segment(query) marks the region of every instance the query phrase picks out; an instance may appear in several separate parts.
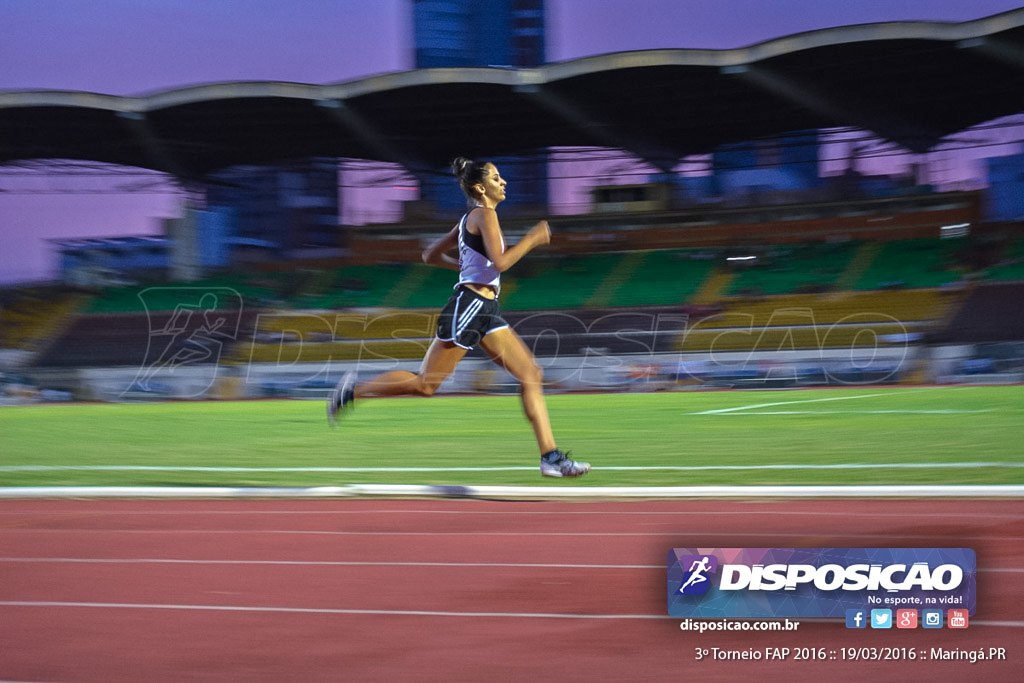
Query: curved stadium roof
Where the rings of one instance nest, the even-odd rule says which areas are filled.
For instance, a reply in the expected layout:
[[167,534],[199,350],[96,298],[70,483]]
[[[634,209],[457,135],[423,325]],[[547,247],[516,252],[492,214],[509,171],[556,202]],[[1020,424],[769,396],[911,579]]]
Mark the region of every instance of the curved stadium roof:
[[348,157],[397,162],[416,172],[440,166],[456,153],[482,158],[523,154],[548,147],[595,146],[622,148],[666,169],[686,155],[707,152],[722,144],[807,129],[849,126],[866,129],[915,151],[925,151],[950,134],[991,119],[1024,111],[1024,8],[965,23],[903,22],[849,26],[792,35],[736,50],[671,49],[606,54],[528,69],[462,68],[416,70],[327,85],[274,82],[228,82],[156,92],[145,97],[121,97],[81,92],[53,91],[0,92],[0,163],[32,159],[80,159],[153,169],[192,179],[231,165],[270,163],[309,157]]

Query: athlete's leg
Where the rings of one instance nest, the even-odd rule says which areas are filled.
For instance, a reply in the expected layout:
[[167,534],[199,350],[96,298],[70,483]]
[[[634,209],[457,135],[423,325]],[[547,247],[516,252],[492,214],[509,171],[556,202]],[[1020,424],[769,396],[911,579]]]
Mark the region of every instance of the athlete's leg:
[[521,383],[523,408],[535,434],[542,455],[557,448],[552,431],[543,393],[543,374],[533,355],[517,333],[510,328],[502,328],[484,336],[480,345],[495,363],[499,364]]
[[399,370],[389,371],[356,385],[354,398],[410,395],[431,396],[441,384],[451,373],[468,351],[451,342],[442,341],[435,338],[426,353],[418,373]]

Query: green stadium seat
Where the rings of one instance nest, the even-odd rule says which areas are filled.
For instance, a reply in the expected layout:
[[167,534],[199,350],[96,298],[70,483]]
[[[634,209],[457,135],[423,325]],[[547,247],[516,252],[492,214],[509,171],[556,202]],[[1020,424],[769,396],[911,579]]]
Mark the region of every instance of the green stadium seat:
[[895,288],[917,288],[940,287],[962,280],[962,273],[956,263],[955,254],[962,244],[961,240],[941,240],[937,238],[903,240],[884,243],[878,255],[854,285],[853,289],[864,290]]

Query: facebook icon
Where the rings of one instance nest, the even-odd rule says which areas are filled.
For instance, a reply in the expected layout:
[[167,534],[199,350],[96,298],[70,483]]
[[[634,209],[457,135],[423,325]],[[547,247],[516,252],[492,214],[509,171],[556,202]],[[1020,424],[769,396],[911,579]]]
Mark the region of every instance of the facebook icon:
[[866,610],[862,609],[846,609],[846,628],[867,628],[867,621]]

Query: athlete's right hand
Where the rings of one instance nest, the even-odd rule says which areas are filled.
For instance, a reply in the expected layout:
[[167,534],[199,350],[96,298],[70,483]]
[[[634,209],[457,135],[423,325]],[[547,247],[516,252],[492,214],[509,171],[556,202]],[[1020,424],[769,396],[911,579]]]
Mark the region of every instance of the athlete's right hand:
[[551,239],[551,232],[549,224],[545,219],[535,224],[528,233],[535,246],[537,246],[549,244]]

